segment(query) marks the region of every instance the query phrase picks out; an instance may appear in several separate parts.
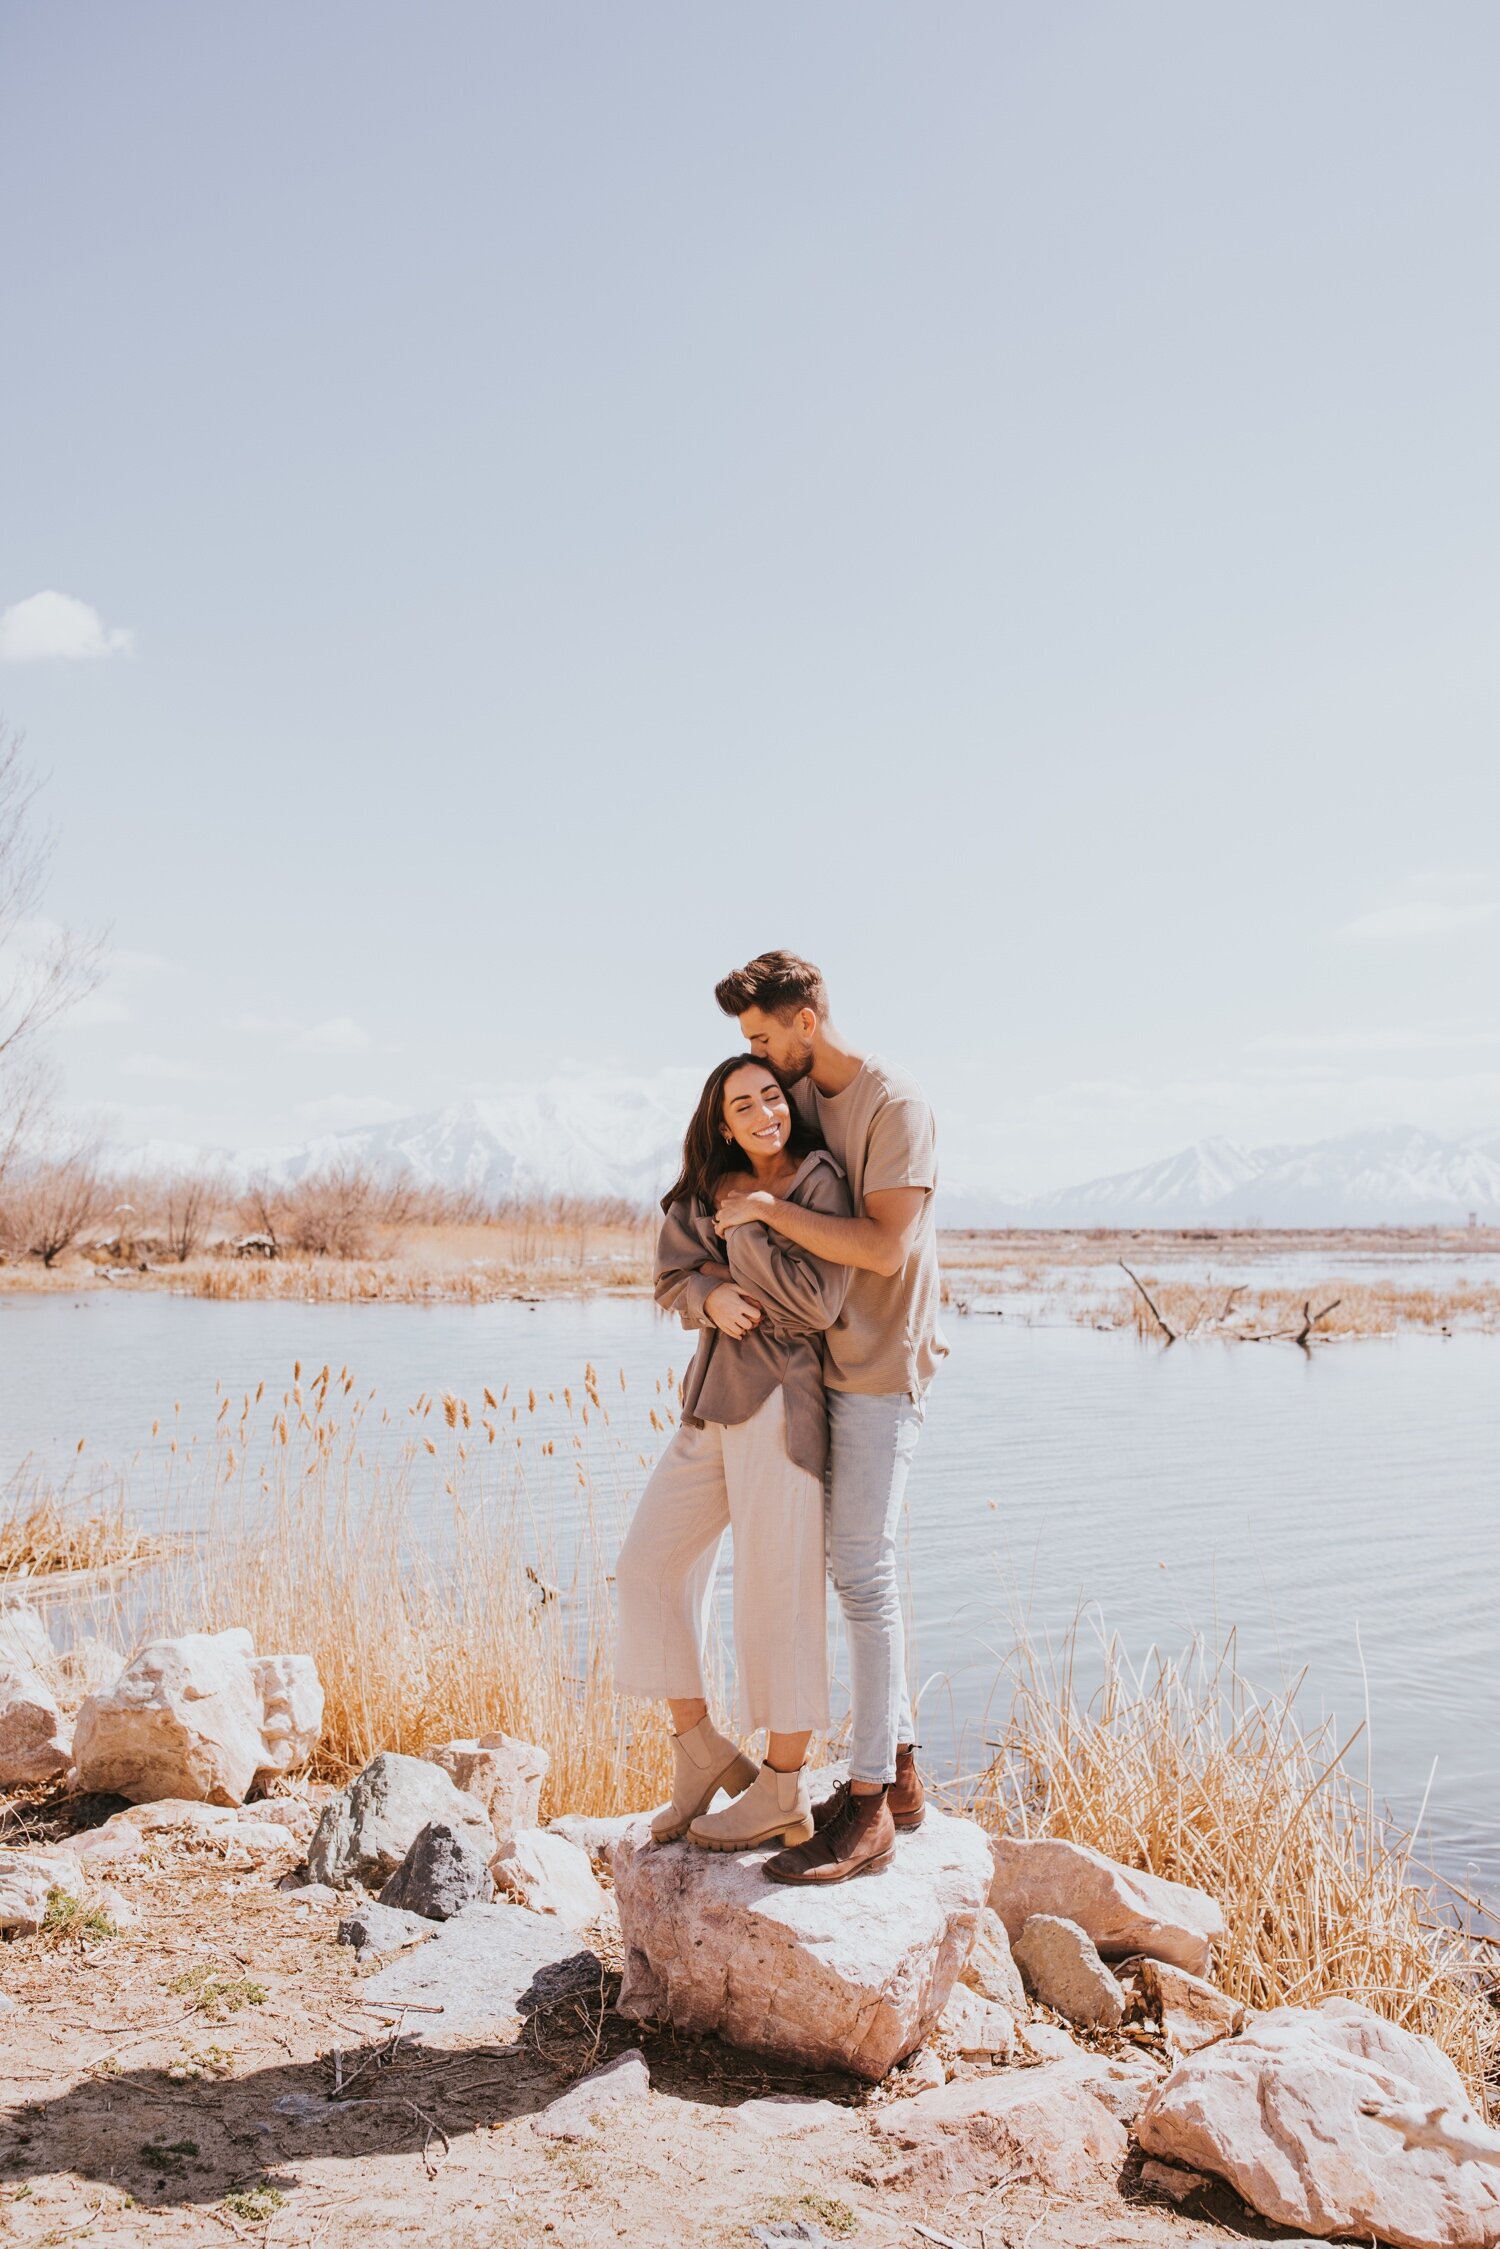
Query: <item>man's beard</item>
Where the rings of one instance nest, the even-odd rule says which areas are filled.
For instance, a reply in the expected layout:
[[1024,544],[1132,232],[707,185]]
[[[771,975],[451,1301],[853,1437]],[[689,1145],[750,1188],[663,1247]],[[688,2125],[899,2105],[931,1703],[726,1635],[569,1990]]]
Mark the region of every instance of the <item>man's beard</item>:
[[785,1083],[789,1085],[798,1083],[810,1076],[813,1066],[813,1050],[810,1044],[800,1056],[778,1066],[778,1073]]

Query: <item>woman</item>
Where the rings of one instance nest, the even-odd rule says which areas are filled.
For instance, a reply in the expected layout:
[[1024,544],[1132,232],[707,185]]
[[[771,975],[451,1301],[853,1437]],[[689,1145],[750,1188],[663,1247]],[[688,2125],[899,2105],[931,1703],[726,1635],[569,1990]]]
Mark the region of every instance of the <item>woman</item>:
[[[621,1618],[616,1679],[622,1693],[666,1699],[675,1738],[672,1800],[652,1820],[653,1835],[726,1850],[805,1840],[814,1832],[804,1768],[810,1734],[828,1725],[823,1481],[828,1440],[821,1337],[842,1309],[850,1269],[828,1265],[753,1222],[720,1241],[713,1225],[718,1200],[732,1188],[751,1186],[838,1216],[853,1208],[843,1174],[811,1128],[792,1111],[784,1086],[767,1063],[740,1054],[711,1073],[685,1137],[682,1174],[666,1197],[656,1259],[656,1299],[702,1335],[685,1383],[682,1422],[647,1485],[616,1566]],[[768,1730],[766,1759],[759,1767],[709,1721],[702,1651],[719,1542],[730,1525],[734,1535],[734,1632],[741,1730]],[[707,1809],[721,1787],[734,1798],[723,1810]]]

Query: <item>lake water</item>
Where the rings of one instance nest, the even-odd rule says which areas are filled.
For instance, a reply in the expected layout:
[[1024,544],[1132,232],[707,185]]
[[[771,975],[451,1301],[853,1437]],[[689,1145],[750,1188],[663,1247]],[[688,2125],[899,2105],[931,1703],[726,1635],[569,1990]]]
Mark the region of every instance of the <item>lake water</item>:
[[[1260,1687],[1279,1688],[1306,1669],[1300,1707],[1351,1730],[1368,1711],[1375,1789],[1408,1821],[1428,1796],[1423,1834],[1444,1872],[1500,1900],[1500,1679],[1494,1614],[1500,1561],[1500,1338],[1414,1336],[1340,1344],[1314,1354],[1203,1341],[1165,1351],[1129,1336],[955,1317],[912,1481],[908,1549],[925,1749],[932,1761],[973,1770],[1004,1715],[993,1703],[997,1663],[1013,1642],[1018,1606],[1036,1633],[1059,1633],[1086,1604],[1137,1658],[1237,1627],[1240,1670]],[[422,1395],[509,1390],[517,1428],[529,1459],[550,1434],[558,1448],[533,1492],[563,1540],[577,1512],[577,1410],[585,1361],[599,1369],[610,1429],[594,1418],[581,1440],[591,1475],[627,1510],[662,1439],[648,1423],[687,1358],[683,1335],[643,1302],[602,1299],[480,1306],[319,1306],[93,1294],[0,1299],[0,1485],[19,1472],[82,1486],[111,1465],[144,1515],[159,1504],[165,1476],[211,1428],[221,1394],[285,1387],[294,1363],[348,1367],[394,1414],[375,1442],[399,1450],[416,1428],[404,1410]]]

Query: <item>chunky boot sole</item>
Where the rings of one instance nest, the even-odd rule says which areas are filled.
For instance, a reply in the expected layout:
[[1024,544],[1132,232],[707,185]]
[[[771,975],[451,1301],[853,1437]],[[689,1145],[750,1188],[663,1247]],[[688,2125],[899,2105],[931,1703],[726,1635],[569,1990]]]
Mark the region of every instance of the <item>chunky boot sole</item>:
[[925,1817],[925,1804],[915,1811],[902,1814],[892,1812],[893,1822],[898,1831],[907,1832],[920,1827]]
[[843,1866],[837,1871],[806,1875],[777,1872],[769,1862],[764,1870],[768,1878],[793,1886],[816,1888],[883,1871],[891,1862],[894,1856],[894,1849],[888,1849],[874,1857]]
[[680,1839],[687,1831],[692,1821],[706,1813],[720,1789],[731,1797],[739,1795],[755,1781],[759,1771],[758,1764],[743,1754],[715,1778],[691,1808],[668,1828],[652,1827],[653,1842],[666,1843]]
[[788,1823],[778,1823],[757,1834],[735,1838],[712,1838],[691,1833],[688,1839],[698,1847],[723,1852],[729,1852],[760,1848],[768,1844],[775,1843],[790,1847],[810,1840],[815,1832],[811,1816]]

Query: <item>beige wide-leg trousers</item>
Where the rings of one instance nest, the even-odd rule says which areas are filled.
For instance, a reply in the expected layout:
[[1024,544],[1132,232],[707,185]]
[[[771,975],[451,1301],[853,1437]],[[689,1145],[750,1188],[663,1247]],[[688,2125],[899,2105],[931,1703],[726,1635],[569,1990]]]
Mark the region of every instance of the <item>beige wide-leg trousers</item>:
[[744,1424],[680,1427],[647,1483],[616,1565],[619,1618],[615,1683],[622,1694],[654,1699],[706,1697],[703,1655],[719,1547],[725,1528],[733,1532],[733,1614],[740,1729],[791,1732],[828,1727],[824,1490],[822,1481],[793,1462],[787,1454],[784,1397],[779,1386]]

